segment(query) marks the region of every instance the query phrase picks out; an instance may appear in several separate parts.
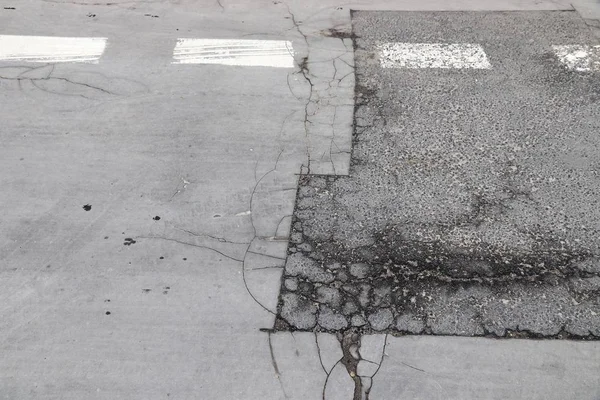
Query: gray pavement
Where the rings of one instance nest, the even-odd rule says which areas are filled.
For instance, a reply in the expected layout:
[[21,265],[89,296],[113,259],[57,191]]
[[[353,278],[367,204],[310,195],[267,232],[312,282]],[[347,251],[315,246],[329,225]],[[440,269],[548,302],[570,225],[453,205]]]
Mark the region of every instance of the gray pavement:
[[[314,332],[273,332],[299,173],[347,175],[350,167],[355,82],[350,10],[572,10],[566,1],[464,1],[458,2],[420,1],[340,2],[208,1],[12,1],[0,1],[0,35],[106,36],[110,44],[98,64],[37,64],[0,62],[1,145],[0,150],[0,277],[0,399],[352,399],[356,394],[374,399],[435,398],[440,384],[445,398],[599,398],[600,348],[597,342],[512,340],[434,337],[395,337],[379,334],[356,337]],[[179,37],[290,40],[294,46],[296,67],[291,69],[170,64],[173,47]],[[580,10],[589,27],[594,28],[597,7],[588,1]]]

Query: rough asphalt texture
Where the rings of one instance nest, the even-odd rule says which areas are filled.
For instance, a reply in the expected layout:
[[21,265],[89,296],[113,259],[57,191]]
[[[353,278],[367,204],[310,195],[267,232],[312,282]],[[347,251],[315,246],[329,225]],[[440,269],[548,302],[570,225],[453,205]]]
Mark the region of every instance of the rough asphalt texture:
[[[600,177],[600,78],[599,74],[570,72],[558,63],[550,46],[565,44],[597,44],[597,40],[576,12],[357,12],[353,13],[357,77],[354,144],[350,177],[303,176],[298,194],[290,246],[281,292],[276,329],[340,331],[353,327],[366,333],[377,331],[395,333],[514,337],[569,337],[593,339],[600,338]],[[412,69],[380,69],[376,51],[377,43],[390,41],[424,43],[477,43],[483,45],[493,69],[489,70]]]

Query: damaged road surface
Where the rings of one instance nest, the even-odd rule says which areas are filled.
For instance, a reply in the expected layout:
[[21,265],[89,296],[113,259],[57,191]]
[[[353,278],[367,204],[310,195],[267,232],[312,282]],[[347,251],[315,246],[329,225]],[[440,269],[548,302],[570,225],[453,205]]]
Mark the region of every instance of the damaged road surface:
[[[573,68],[554,49],[570,46],[596,46],[599,42],[576,12],[354,12],[356,83],[355,136],[349,177],[303,176],[300,181],[288,255],[281,290],[276,329],[339,332],[352,328],[361,333],[376,332],[443,335],[598,339],[600,335],[600,161],[600,74],[592,68]],[[406,48],[421,51],[407,55]],[[467,48],[468,56],[458,54]]]

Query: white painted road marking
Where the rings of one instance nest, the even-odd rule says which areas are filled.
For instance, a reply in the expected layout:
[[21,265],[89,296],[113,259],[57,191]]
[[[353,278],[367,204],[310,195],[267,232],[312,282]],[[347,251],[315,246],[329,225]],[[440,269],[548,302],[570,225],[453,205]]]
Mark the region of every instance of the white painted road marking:
[[386,43],[378,46],[380,64],[382,68],[442,68],[447,69],[451,68],[462,69],[466,68],[477,69],[490,69],[491,65],[488,60],[485,52],[481,46],[476,44],[454,44],[432,43]]
[[19,61],[53,63],[78,62],[97,63],[104,51],[106,46],[107,38],[65,37],[0,35],[0,61]]
[[568,69],[581,72],[596,71],[600,71],[600,46],[578,45],[558,45],[553,47],[553,49],[560,62],[564,64]]
[[292,43],[288,41],[270,40],[248,40],[226,39],[183,39],[178,39],[173,56],[175,64],[214,64],[244,66],[258,66],[288,68],[293,68],[294,64]]

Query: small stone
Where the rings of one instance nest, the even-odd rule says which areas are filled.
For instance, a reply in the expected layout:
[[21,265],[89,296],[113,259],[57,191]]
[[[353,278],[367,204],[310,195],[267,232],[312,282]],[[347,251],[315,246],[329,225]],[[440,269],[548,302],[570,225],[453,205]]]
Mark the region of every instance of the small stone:
[[363,284],[361,285],[360,286],[360,293],[358,297],[359,302],[362,308],[363,307],[364,308],[368,306],[370,302],[370,297],[369,295],[371,287],[367,284]]
[[351,301],[347,301],[344,305],[342,310],[343,314],[348,315],[350,315],[355,313],[358,311],[358,307],[355,303]]
[[302,230],[302,223],[298,221],[293,224],[293,229],[296,231],[301,232]]
[[343,270],[340,270],[336,271],[336,279],[342,282],[347,282],[349,278],[348,274]]
[[346,318],[342,315],[333,311],[330,307],[322,305],[319,311],[318,322],[321,327],[328,330],[340,330],[348,326],[348,322]]
[[294,291],[298,289],[298,280],[295,278],[286,278],[284,282],[285,287],[287,290]]
[[392,324],[393,320],[393,312],[388,308],[380,309],[373,313],[367,318],[372,328],[377,331],[381,331],[387,329]]
[[350,274],[357,278],[362,279],[366,278],[369,274],[369,265],[365,263],[356,263],[351,265],[350,264],[349,272],[350,270]]
[[301,253],[294,253],[289,256],[285,268],[285,274],[291,276],[298,276],[306,279],[312,282],[331,283],[334,279],[333,274],[323,268],[312,259]]
[[367,323],[366,322],[365,318],[361,315],[355,315],[351,318],[351,322],[352,326],[357,327],[363,326]]
[[298,329],[312,329],[316,323],[316,319],[317,307],[311,302],[306,299],[301,297],[294,293],[286,293],[282,295],[283,304],[281,311],[281,317],[285,319],[289,324]]
[[372,307],[389,307],[391,304],[391,286],[386,284],[381,286],[373,288],[373,300]]
[[327,268],[331,270],[339,270],[337,269],[341,268],[341,263],[337,262],[335,262],[333,263],[328,265]]
[[360,289],[355,286],[351,285],[346,285],[342,286],[342,288],[344,291],[354,296],[358,296],[360,292]]
[[301,281],[303,282],[299,282],[298,286],[297,291],[306,296],[313,296],[314,294],[314,286],[311,282]]
[[293,243],[297,243],[295,244],[301,243],[303,242],[303,238],[302,233],[298,232],[293,232],[290,236],[290,242]]
[[340,289],[342,287],[342,283],[338,281],[335,281],[331,283],[330,286],[331,287],[336,289]]
[[322,286],[317,289],[317,301],[321,303],[325,303],[334,308],[338,308],[341,303],[341,296],[339,290],[326,286]]
[[302,243],[297,246],[297,248],[298,250],[304,252],[311,252],[313,248],[312,247],[309,243]]

